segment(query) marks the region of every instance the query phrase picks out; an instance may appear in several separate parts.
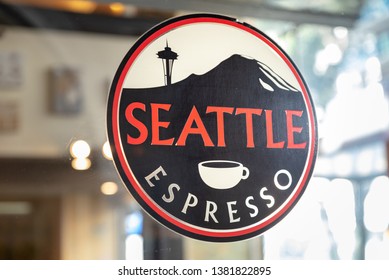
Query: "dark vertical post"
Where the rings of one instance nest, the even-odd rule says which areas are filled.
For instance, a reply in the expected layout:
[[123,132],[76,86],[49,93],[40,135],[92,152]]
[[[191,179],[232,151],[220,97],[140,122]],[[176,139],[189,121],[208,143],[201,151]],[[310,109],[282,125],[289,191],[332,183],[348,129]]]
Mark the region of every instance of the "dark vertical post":
[[359,180],[354,183],[355,202],[356,216],[356,222],[357,226],[356,230],[357,240],[356,248],[354,254],[354,259],[359,260],[365,260],[365,248],[368,238],[368,232],[364,224],[364,201],[366,197],[369,187],[370,180],[366,181]]

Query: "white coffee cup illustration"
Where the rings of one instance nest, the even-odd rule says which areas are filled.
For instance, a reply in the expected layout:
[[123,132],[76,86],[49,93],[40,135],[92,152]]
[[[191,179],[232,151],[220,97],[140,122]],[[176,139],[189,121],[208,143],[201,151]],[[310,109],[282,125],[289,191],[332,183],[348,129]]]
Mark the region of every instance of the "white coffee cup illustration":
[[226,160],[210,160],[208,161],[200,162],[198,165],[199,174],[204,183],[210,187],[216,189],[227,189],[235,187],[241,180],[246,180],[249,176],[249,169],[238,162]]

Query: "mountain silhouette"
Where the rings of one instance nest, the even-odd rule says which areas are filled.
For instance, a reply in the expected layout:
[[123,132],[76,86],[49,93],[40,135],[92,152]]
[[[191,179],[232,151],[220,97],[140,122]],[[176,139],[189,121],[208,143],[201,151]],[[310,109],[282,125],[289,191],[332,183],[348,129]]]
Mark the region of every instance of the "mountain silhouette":
[[[197,84],[206,84],[210,86],[222,87],[226,88],[250,89],[257,90],[262,89],[269,92],[279,91],[292,92],[297,92],[299,91],[292,86],[265,64],[254,59],[235,54],[223,61],[216,67],[203,75],[190,75],[189,80],[194,79]],[[222,80],[224,84],[220,84]]]

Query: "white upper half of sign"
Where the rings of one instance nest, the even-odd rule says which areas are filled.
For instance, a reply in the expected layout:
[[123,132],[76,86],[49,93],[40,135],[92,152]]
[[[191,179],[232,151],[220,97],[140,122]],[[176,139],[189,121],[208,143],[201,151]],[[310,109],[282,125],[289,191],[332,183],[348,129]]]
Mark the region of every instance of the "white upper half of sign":
[[187,24],[171,30],[156,39],[143,49],[130,68],[124,81],[123,88],[148,88],[164,86],[164,76],[162,60],[158,58],[157,53],[165,48],[167,43],[172,50],[178,54],[178,58],[174,62],[172,73],[172,83],[178,82],[193,74],[201,75],[212,69],[235,53],[264,63],[285,80],[297,89],[301,90],[298,81],[289,67],[282,58],[275,51],[259,38],[242,29],[227,24],[206,22]]

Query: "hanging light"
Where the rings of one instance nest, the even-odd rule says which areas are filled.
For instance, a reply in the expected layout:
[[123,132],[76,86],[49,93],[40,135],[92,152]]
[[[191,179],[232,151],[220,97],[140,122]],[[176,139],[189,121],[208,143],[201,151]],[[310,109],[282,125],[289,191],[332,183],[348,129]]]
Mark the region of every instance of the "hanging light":
[[101,192],[105,195],[113,195],[117,193],[118,189],[118,187],[116,183],[112,182],[104,182],[101,186],[100,188]]
[[102,151],[103,155],[106,159],[111,160],[113,159],[112,152],[108,141],[106,141],[103,146]]
[[70,147],[70,151],[71,155],[75,158],[87,158],[90,154],[91,150],[89,145],[86,141],[82,140],[78,140],[74,142],[73,142]]
[[91,164],[91,161],[87,158],[77,158],[73,159],[71,164],[73,168],[73,169],[83,171],[81,170],[86,170],[90,168]]
[[91,162],[89,158],[88,158],[91,152],[91,150],[90,146],[86,141],[82,140],[78,140],[74,142],[73,142],[70,147],[70,154],[72,155],[73,159],[71,164],[74,169],[77,170],[86,170],[90,168],[91,164]]

